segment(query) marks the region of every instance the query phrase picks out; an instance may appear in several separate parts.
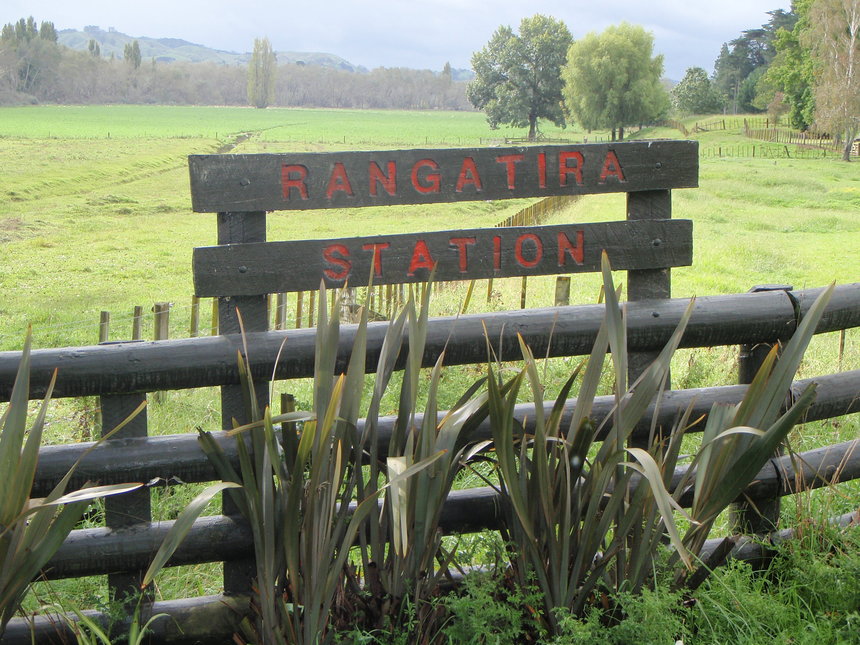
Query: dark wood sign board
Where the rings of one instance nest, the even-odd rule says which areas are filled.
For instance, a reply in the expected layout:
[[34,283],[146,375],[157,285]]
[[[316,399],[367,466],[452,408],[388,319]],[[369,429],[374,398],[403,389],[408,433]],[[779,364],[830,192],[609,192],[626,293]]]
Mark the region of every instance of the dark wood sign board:
[[192,203],[194,212],[237,212],[337,208],[540,197],[564,195],[661,190],[698,186],[698,143],[694,141],[656,140],[596,144],[531,146],[499,148],[428,149],[233,155],[194,155],[189,157]]
[[508,227],[324,240],[312,240],[226,245],[196,248],[193,257],[195,290],[198,297],[253,295],[318,289],[322,280],[328,287],[365,286],[371,277],[374,285],[426,282],[435,266],[434,280],[445,281],[575,273],[600,271],[600,252],[606,250],[614,270],[654,269],[690,265],[692,261],[692,222],[688,220],[634,220],[613,222],[532,227]]

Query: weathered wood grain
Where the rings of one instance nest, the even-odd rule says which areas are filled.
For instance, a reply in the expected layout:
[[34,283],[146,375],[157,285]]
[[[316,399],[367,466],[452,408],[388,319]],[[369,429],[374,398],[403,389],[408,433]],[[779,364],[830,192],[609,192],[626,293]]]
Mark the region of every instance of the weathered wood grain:
[[195,248],[193,262],[196,295],[202,297],[231,295],[235,296],[313,290],[323,281],[327,287],[366,286],[371,278],[374,285],[425,282],[429,279],[444,281],[561,274],[600,271],[601,252],[606,250],[614,270],[649,269],[691,265],[692,261],[692,222],[688,220],[660,220],[463,230],[327,240],[310,240],[228,245]]
[[430,149],[231,155],[193,155],[189,157],[192,203],[194,212],[297,210],[411,204],[655,190],[698,186],[698,143],[694,141],[659,140],[571,145],[553,145],[498,148]]

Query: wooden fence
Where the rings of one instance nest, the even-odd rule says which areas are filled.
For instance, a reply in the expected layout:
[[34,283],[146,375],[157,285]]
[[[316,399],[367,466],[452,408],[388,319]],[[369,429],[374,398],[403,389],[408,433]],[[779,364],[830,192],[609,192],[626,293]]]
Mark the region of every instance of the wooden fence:
[[[245,420],[236,355],[242,346],[235,310],[243,312],[251,374],[261,381],[306,378],[313,376],[315,329],[270,331],[265,290],[232,282],[233,295],[218,294],[219,335],[33,351],[30,398],[43,397],[54,367],[59,369],[53,397],[99,396],[106,429],[148,397],[161,391],[220,386],[223,428],[231,428],[231,419]],[[583,170],[594,152],[601,158],[590,186],[586,175],[579,192],[607,192],[598,177],[624,170],[624,182],[612,180],[611,190],[627,192],[627,220],[637,242],[652,250],[665,246],[677,249],[643,269],[641,254],[627,276],[628,343],[631,375],[638,375],[668,340],[689,302],[669,297],[669,267],[689,263],[688,248],[677,238],[689,235],[686,225],[666,226],[671,214],[670,188],[695,185],[697,175],[665,161],[666,148],[624,142],[608,150],[604,146],[536,152],[553,156],[567,151]],[[518,357],[520,335],[538,357],[582,356],[589,353],[604,315],[603,305],[585,305],[430,319],[423,365],[432,367],[444,348],[446,365],[484,363],[488,338],[497,357]],[[225,595],[157,602],[143,613],[167,613],[152,624],[154,640],[174,642],[229,642],[240,615],[248,610],[250,527],[227,503],[221,515],[200,518],[169,563],[175,565],[223,561]],[[107,574],[112,595],[134,586],[173,522],[151,522],[148,488],[106,503],[106,527],[74,530],[43,572],[48,580]],[[740,345],[741,381],[756,367],[758,348],[787,339],[820,290],[788,291],[784,287],[743,294],[699,297],[680,346],[687,348]],[[124,432],[85,455],[71,485],[81,485],[86,480],[160,482],[171,487],[210,481],[217,476],[192,433],[149,437],[146,416],[141,414]],[[758,502],[860,476],[860,452],[852,442],[803,453],[800,459],[775,458],[761,471],[744,498]],[[441,525],[448,534],[498,528],[501,517],[495,491],[486,487],[452,492]],[[248,255],[242,256],[228,280],[254,272],[253,256],[265,238],[265,202],[261,197],[260,212],[238,213],[217,205],[220,245],[250,244]],[[816,377],[818,396],[806,416],[809,421],[860,412],[860,370]],[[747,388],[741,384],[668,392],[655,412],[658,425],[670,426],[678,410],[693,405],[692,418],[705,417],[713,402],[738,402]],[[826,333],[860,326],[860,283],[838,286],[816,331]],[[92,444],[44,446],[32,495],[44,495]],[[9,643],[49,642],[65,629],[53,619],[13,620],[3,640]],[[1,352],[0,357],[0,401],[9,399],[21,352]],[[377,362],[387,324],[379,321],[368,326],[367,369],[371,371]],[[345,369],[356,328],[344,326],[338,349],[338,370]],[[540,241],[543,229],[518,228],[506,233],[519,243]],[[518,151],[495,151],[503,159],[501,180],[509,185]],[[582,266],[589,264],[589,240],[601,240],[603,228],[583,228]],[[215,435],[235,467],[238,461],[235,443],[221,432]],[[456,237],[451,260],[467,264],[467,243]],[[698,157],[695,142],[682,142],[684,164],[695,164]],[[533,247],[531,256],[521,249],[511,257],[539,271]],[[614,401],[606,396],[593,409],[596,418],[608,413]],[[389,418],[379,434],[383,453],[394,420]],[[245,170],[235,185],[243,187],[258,180]],[[518,410],[528,433],[532,417],[525,405]],[[650,169],[648,181],[637,179],[635,165]],[[605,229],[610,239],[622,238],[620,225]],[[673,168],[671,178],[656,180],[662,167]],[[648,436],[649,426],[636,429],[633,439]],[[205,277],[205,261],[195,269],[195,279]],[[653,236],[654,226],[664,226],[662,237]],[[275,361],[286,337],[286,355]],[[625,254],[612,250],[622,267]],[[489,437],[488,427],[481,427],[478,436]],[[807,383],[800,380],[793,388],[799,392]],[[401,242],[390,237],[391,249]]]

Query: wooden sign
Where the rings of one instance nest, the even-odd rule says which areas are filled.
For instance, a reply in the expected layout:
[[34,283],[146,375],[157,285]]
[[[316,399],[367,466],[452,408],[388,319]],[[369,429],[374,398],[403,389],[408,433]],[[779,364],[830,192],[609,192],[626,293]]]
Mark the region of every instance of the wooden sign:
[[406,150],[232,155],[195,155],[189,157],[192,203],[194,212],[259,211],[336,208],[481,200],[672,189],[698,186],[698,144],[694,141],[657,140],[598,144],[531,146],[505,148],[419,149]]
[[692,222],[688,220],[634,220],[613,222],[535,227],[507,227],[325,240],[313,240],[227,245],[195,248],[193,259],[195,290],[198,297],[253,295],[318,289],[322,280],[328,287],[366,286],[371,278],[374,285],[425,282],[435,268],[434,280],[444,281],[574,273],[600,271],[600,253],[605,249],[615,270],[651,269],[690,265],[692,261]]

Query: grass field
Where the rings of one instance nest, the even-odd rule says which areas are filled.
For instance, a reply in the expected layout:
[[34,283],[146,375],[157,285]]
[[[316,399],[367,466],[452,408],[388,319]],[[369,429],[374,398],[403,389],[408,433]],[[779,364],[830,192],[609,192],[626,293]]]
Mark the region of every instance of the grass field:
[[[95,344],[100,310],[112,312],[112,338],[128,338],[132,307],[162,301],[172,302],[172,336],[187,336],[192,289],[191,254],[194,247],[215,244],[215,216],[191,213],[186,158],[188,154],[212,153],[237,143],[234,152],[476,146],[523,132],[489,129],[480,113],[467,113],[109,106],[0,108],[0,323],[0,350],[18,350],[28,325],[32,325],[36,348]],[[674,191],[673,216],[694,222],[694,265],[672,271],[674,296],[743,293],[756,284],[786,283],[801,288],[860,281],[860,176],[855,165],[831,160],[708,158],[700,163],[700,188]],[[526,200],[445,205],[271,214],[267,239],[280,240],[491,226],[530,203]],[[152,406],[149,413],[153,433],[217,427],[220,418],[211,391],[169,393],[164,403]],[[672,368],[676,387],[695,387],[733,382],[736,348],[680,352]],[[623,194],[582,198],[548,223],[606,221],[625,218]],[[86,438],[91,429],[92,401],[58,404],[49,440],[64,441]],[[813,424],[794,434],[796,446],[804,449],[857,437],[858,421],[849,419]],[[837,371],[838,338],[831,335],[816,339],[801,371],[803,376]],[[495,285],[492,301],[486,298],[486,282],[477,286],[470,310],[518,308],[520,280]],[[217,567],[186,571],[177,594],[210,593],[218,584]],[[434,306],[439,313],[454,313],[462,303],[466,286],[439,287]],[[594,303],[599,287],[596,276],[574,276],[571,303]],[[552,304],[553,277],[529,281],[529,306]],[[860,368],[860,332],[847,331],[841,369]],[[189,497],[165,493],[155,512],[163,517],[173,517]],[[851,485],[829,502],[837,513],[857,506],[858,487]],[[737,144],[742,138],[738,132],[701,133],[701,146]],[[547,137],[594,140],[602,134],[544,129]],[[678,138],[675,130],[651,129],[642,136]],[[99,581],[77,589],[77,594],[98,593]],[[151,335],[151,320],[143,334]],[[569,369],[563,362],[552,369]]]

